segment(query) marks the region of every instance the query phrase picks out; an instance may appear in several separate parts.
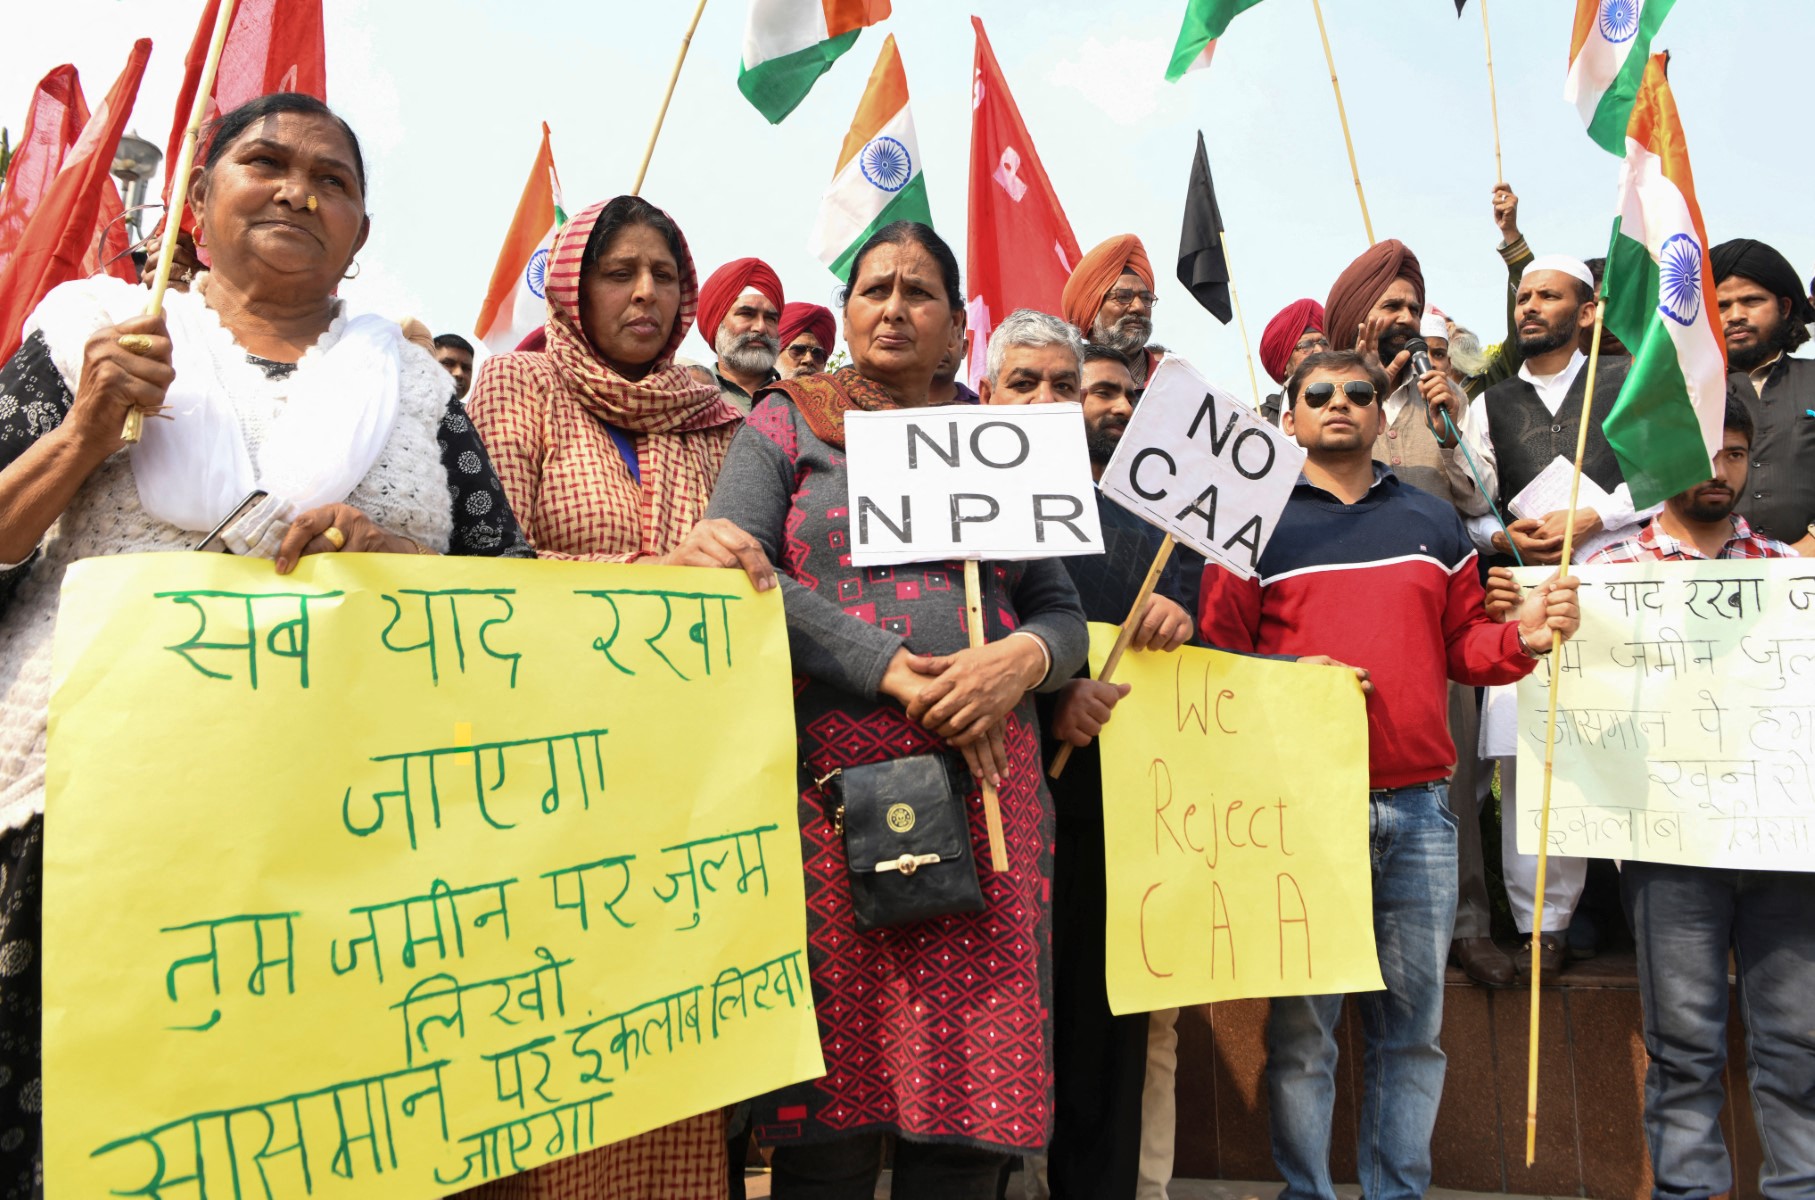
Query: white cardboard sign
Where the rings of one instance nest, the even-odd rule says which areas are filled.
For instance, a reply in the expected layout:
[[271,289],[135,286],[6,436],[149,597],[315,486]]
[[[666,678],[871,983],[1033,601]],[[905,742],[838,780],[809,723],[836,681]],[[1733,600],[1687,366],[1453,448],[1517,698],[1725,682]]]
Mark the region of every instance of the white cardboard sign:
[[859,567],[950,560],[1023,560],[1103,552],[1080,404],[1057,403],[1014,407],[962,405],[847,413],[845,420],[852,564]]
[[1306,460],[1305,451],[1278,429],[1261,420],[1248,405],[1209,383],[1180,356],[1168,354],[1154,373],[1099,484],[1107,497],[1212,560],[1250,579]]

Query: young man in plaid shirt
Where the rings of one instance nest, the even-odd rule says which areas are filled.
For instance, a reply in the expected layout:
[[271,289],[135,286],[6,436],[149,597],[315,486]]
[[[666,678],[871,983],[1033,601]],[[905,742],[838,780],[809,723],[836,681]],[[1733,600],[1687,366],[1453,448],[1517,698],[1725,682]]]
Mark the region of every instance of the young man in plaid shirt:
[[[1815,1186],[1815,1032],[1810,1031],[1809,998],[1815,994],[1815,873],[1720,869],[1627,860],[1621,867],[1622,888],[1634,928],[1649,1069],[1646,1077],[1645,1120],[1658,1197],[1730,1196],[1735,1179],[1718,1120],[1724,1101],[1729,951],[1733,954],[1748,1043],[1748,1081],[1762,1143],[1761,1190],[1765,1196],[1808,1195]],[[1797,557],[1786,543],[1757,534],[1733,511],[1746,490],[1754,425],[1744,402],[1729,395],[1722,448],[1713,455],[1713,478],[1667,500],[1661,514],[1639,534],[1608,547],[1589,559],[1589,564]]]
[[1727,399],[1723,445],[1713,456],[1714,477],[1667,500],[1661,513],[1638,534],[1608,546],[1585,561],[1587,565],[1665,560],[1702,560],[1796,557],[1798,552],[1784,542],[1753,533],[1746,520],[1733,512],[1747,486],[1754,424],[1745,404],[1730,393]]

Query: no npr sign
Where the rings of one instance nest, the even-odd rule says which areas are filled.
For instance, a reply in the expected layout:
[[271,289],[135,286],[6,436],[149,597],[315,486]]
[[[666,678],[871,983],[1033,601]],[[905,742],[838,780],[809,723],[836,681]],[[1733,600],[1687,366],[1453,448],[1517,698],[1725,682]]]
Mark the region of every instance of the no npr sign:
[[1258,559],[1275,526],[1305,461],[1305,451],[1277,429],[1259,419],[1246,404],[1210,384],[1182,359],[1169,353],[1153,375],[1099,484],[1105,496],[1208,557],[1248,578],[1255,574]]
[[1066,403],[1022,406],[959,405],[846,414],[845,427],[853,566],[876,566],[921,561],[1034,559],[1103,552],[1080,405]]

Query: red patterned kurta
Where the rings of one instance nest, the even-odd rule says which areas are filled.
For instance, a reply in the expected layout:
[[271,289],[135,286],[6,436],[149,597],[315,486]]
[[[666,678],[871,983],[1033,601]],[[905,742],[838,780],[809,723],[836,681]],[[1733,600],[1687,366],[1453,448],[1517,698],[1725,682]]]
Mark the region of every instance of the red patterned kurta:
[[[986,910],[862,934],[855,930],[843,844],[812,787],[800,796],[811,977],[827,1074],[756,1101],[758,1142],[815,1142],[882,1128],[913,1139],[959,1142],[993,1150],[1039,1152],[1046,1144],[1051,1123],[1049,902],[1052,824],[1031,701],[1025,699],[1006,721],[1010,769],[999,791],[1010,869],[998,875],[988,870],[986,824],[978,792],[967,797]],[[936,751],[943,746],[889,700],[870,699],[880,666],[898,645],[877,630],[899,635],[914,653],[950,653],[968,646],[961,563],[933,563],[869,569],[849,566],[844,455],[815,436],[791,405],[774,398],[758,404],[725,464],[710,515],[731,517],[762,541],[783,573],[797,678],[797,721],[802,759],[816,772]],[[1074,588],[1057,561],[983,565],[988,636],[995,641],[1024,626],[1046,638],[1066,679],[1082,658],[1084,627]]]

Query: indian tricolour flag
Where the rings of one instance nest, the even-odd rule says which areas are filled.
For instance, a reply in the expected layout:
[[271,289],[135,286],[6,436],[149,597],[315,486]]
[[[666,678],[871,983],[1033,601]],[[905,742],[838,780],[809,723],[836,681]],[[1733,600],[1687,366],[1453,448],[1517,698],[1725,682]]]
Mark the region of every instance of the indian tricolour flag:
[[781,122],[806,96],[819,77],[854,44],[862,28],[879,23],[890,15],[890,0],[750,0],[738,84],[740,90],[772,124]]
[[1606,266],[1606,325],[1632,352],[1632,365],[1603,426],[1638,508],[1645,508],[1711,477],[1711,454],[1721,445],[1727,371],[1724,344],[1716,322],[1715,283],[1683,133],[1665,73],[1666,54],[1648,60],[1627,129],[1619,208]]
[[567,217],[562,209],[559,181],[552,158],[549,127],[544,122],[540,147],[496,264],[474,332],[492,354],[512,351],[523,338],[544,324],[547,316],[544,284],[553,238]]
[[1625,154],[1628,123],[1645,71],[1654,35],[1676,0],[1578,0],[1564,98],[1577,108],[1592,139],[1612,154]]
[[1188,72],[1209,66],[1218,39],[1235,16],[1261,2],[1261,0],[1188,0],[1187,9],[1166,75],[1167,81],[1176,81]]
[[808,249],[842,279],[854,254],[871,234],[891,222],[906,220],[932,224],[904,71],[892,34],[885,41],[842,147],[834,176],[824,195]]

